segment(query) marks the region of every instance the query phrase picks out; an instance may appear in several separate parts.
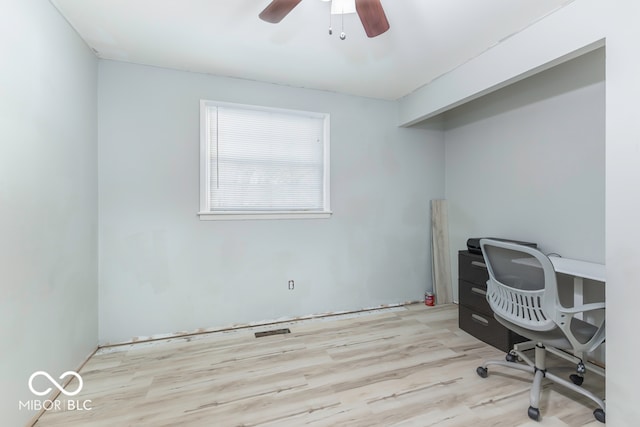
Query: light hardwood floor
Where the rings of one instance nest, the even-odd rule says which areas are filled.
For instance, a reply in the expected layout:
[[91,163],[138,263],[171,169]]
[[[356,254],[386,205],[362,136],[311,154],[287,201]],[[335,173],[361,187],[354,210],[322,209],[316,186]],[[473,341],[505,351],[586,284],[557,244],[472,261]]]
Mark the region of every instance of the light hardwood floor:
[[[546,382],[541,399],[542,422],[536,423],[527,418],[530,378],[528,374],[493,366],[487,379],[482,379],[474,371],[484,358],[504,358],[504,353],[477,340],[457,327],[457,305],[431,307],[412,305],[367,314],[304,321],[149,343],[102,349],[80,370],[85,385],[79,395],[62,399],[63,409],[67,398],[79,401],[91,400],[90,411],[46,411],[35,427],[58,426],[422,426],[603,426],[592,417],[594,405],[586,399]],[[603,397],[604,380],[592,373],[583,385]],[[285,327],[290,328],[291,334],[255,338],[254,331]],[[571,374],[574,368],[565,364],[567,368],[556,372]],[[72,382],[67,389],[77,388]]]

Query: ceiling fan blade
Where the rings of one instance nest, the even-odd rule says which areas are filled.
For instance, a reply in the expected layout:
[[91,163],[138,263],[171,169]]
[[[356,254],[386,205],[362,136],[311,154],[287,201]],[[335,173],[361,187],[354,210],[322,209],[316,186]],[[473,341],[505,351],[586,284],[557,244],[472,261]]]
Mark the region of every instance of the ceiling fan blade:
[[382,6],[380,0],[356,0],[356,9],[366,33],[369,38],[375,37],[387,31],[390,27]]
[[301,0],[272,0],[270,4],[259,14],[259,18],[267,22],[274,23],[278,23],[292,10],[299,4]]

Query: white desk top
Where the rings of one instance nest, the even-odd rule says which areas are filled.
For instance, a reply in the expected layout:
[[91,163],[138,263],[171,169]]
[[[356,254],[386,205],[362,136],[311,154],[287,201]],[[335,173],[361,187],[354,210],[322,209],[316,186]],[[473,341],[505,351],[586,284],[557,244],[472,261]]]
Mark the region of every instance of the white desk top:
[[[554,256],[549,257],[549,258],[556,272],[569,275],[580,278],[584,278],[602,282],[606,282],[606,269],[605,265],[596,263],[572,259]],[[530,258],[522,258],[513,261],[515,262],[527,265],[535,265],[540,266],[537,262]]]
[[598,281],[606,282],[606,269],[605,265],[596,263],[553,256],[549,257],[549,258],[553,265],[556,272]]

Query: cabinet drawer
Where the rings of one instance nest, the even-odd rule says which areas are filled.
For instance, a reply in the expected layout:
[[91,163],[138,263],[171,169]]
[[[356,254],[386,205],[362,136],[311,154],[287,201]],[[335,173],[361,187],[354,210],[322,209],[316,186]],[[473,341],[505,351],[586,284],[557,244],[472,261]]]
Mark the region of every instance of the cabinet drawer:
[[513,344],[524,341],[526,339],[514,333],[502,325],[492,316],[472,310],[462,305],[459,305],[459,327],[470,334],[484,342],[493,346],[505,352],[509,352],[512,348]]
[[459,252],[459,278],[473,284],[485,284],[489,277],[487,268],[482,255],[471,254],[467,252]]
[[471,283],[461,279],[459,281],[459,303],[471,309],[485,313],[489,316],[493,317],[492,311],[486,298],[486,283],[478,284]]

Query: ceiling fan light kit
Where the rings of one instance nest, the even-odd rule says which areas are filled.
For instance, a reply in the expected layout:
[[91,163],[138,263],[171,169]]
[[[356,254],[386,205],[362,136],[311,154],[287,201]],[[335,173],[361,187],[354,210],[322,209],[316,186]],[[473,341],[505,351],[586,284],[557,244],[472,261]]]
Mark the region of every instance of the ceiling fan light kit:
[[355,0],[331,0],[331,14],[347,14],[356,13]]
[[[337,14],[342,15],[342,30],[339,38],[343,41],[346,37],[344,30],[344,14],[357,13],[368,37],[373,38],[387,31],[390,27],[382,6],[380,0],[322,0],[325,1],[331,1],[331,14]],[[259,18],[270,23],[278,23],[294,9],[302,0],[272,0],[270,4],[259,14]],[[333,33],[331,26],[331,18],[330,16],[329,35]]]

